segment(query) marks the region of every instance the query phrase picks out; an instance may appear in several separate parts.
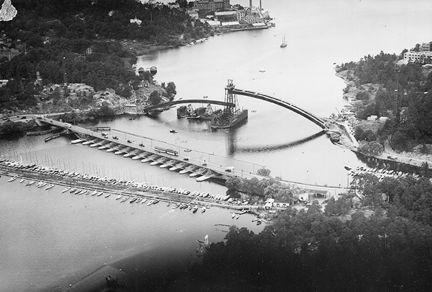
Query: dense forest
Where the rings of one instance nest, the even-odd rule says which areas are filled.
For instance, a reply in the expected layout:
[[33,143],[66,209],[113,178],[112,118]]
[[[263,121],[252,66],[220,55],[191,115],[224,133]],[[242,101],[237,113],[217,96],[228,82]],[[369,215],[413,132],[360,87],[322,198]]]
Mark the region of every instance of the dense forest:
[[[79,0],[75,1],[57,0],[17,0],[13,3],[19,13],[11,22],[2,22],[0,29],[2,35],[9,40],[8,46],[19,50],[19,54],[10,60],[6,57],[0,58],[0,79],[9,79],[8,84],[0,89],[0,104],[3,109],[23,109],[34,105],[37,101],[34,95],[40,88],[35,87],[36,72],[39,72],[44,84],[68,82],[75,83],[85,83],[99,90],[112,87],[118,94],[126,97],[130,95],[131,85],[137,78],[129,65],[135,61],[135,57],[120,44],[121,40],[134,40],[145,43],[161,45],[176,45],[191,38],[203,37],[210,29],[200,22],[193,21],[184,10],[161,5],[142,4],[134,0]],[[131,22],[130,19],[138,19],[141,23]]]
[[353,200],[354,196],[350,195],[329,201],[323,212],[316,203],[304,211],[287,210],[259,234],[255,234],[247,229],[232,227],[224,242],[212,244],[204,255],[202,263],[192,266],[190,279],[192,287],[198,290],[206,287],[205,291],[432,291],[432,283],[430,277],[432,270],[432,186],[430,180],[409,178],[399,179],[387,178],[381,181],[370,175],[362,175],[355,180],[356,187],[364,191],[360,202]]
[[375,135],[368,134],[358,131],[356,136],[361,140],[377,140],[382,143],[388,139],[395,150],[410,150],[415,146],[421,144],[432,144],[432,73],[422,67],[422,64],[413,63],[403,64],[397,64],[399,57],[393,54],[386,54],[382,52],[376,56],[366,56],[356,63],[352,62],[341,65],[337,71],[352,70],[356,87],[370,83],[381,85],[374,99],[365,90],[357,95],[357,100],[362,101],[363,105],[356,113],[358,118],[365,119],[372,114],[381,117],[390,117],[383,129]]

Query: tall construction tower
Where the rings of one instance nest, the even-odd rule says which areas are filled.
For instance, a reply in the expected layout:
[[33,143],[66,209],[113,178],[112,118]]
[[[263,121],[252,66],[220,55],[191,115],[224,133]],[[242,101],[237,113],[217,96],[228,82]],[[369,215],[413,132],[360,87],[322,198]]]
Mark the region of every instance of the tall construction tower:
[[236,94],[231,93],[230,90],[231,89],[235,88],[235,85],[233,84],[233,80],[229,79],[227,85],[225,89],[225,102],[228,103],[234,104],[234,106],[230,106],[230,105],[225,106],[225,112],[235,113],[239,108],[239,106]]

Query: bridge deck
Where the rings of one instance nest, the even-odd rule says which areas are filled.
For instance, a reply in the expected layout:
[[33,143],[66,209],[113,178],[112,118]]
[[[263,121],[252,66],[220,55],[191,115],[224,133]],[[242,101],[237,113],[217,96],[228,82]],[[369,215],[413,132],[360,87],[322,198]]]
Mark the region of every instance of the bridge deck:
[[[125,132],[120,130],[113,129],[107,134],[99,132],[93,131],[89,129],[50,119],[42,117],[37,117],[38,121],[68,130],[74,133],[88,141],[93,141],[91,144],[102,141],[104,145],[111,143],[116,144],[109,148],[119,147],[120,150],[126,147],[131,148],[126,152],[146,152],[152,155],[156,155],[160,158],[166,158],[175,161],[177,165],[182,162],[188,164],[185,166],[191,166],[203,168],[214,173],[214,177],[219,178],[224,180],[231,176],[248,176],[253,177],[255,172],[263,166],[247,162],[235,160],[225,157],[219,156],[209,153],[202,152],[174,145],[169,144],[165,142],[134,134]],[[170,149],[178,152],[177,156],[159,152],[154,147],[160,147],[166,149]],[[233,171],[227,172],[224,170],[230,166],[235,166]],[[98,147],[93,147],[93,149],[98,149]],[[102,149],[105,151],[108,149]]]

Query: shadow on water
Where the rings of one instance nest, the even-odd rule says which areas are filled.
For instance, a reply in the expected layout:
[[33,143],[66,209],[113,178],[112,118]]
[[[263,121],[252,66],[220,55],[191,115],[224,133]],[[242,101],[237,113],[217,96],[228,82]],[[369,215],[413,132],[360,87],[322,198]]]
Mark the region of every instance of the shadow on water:
[[321,131],[317,133],[307,137],[291,142],[273,145],[257,146],[237,146],[236,141],[236,128],[229,132],[227,141],[227,145],[229,154],[231,155],[235,153],[246,152],[268,152],[275,151],[283,149],[295,147],[301,145],[318,138],[325,134],[325,131]]
[[82,292],[111,291],[183,291],[187,286],[187,280],[188,270],[191,265],[199,259],[196,256],[187,252],[179,246],[178,248],[168,247],[162,245],[155,249],[142,253],[127,257],[118,261],[104,265],[91,272],[80,277],[70,276],[40,291],[78,291]]

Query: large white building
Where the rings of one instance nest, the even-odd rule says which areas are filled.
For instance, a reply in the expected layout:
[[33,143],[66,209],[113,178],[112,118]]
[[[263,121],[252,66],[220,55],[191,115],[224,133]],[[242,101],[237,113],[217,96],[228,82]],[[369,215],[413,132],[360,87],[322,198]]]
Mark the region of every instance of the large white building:
[[405,60],[410,63],[432,63],[432,51],[422,51],[418,52],[414,51],[409,51],[404,54],[404,60]]

